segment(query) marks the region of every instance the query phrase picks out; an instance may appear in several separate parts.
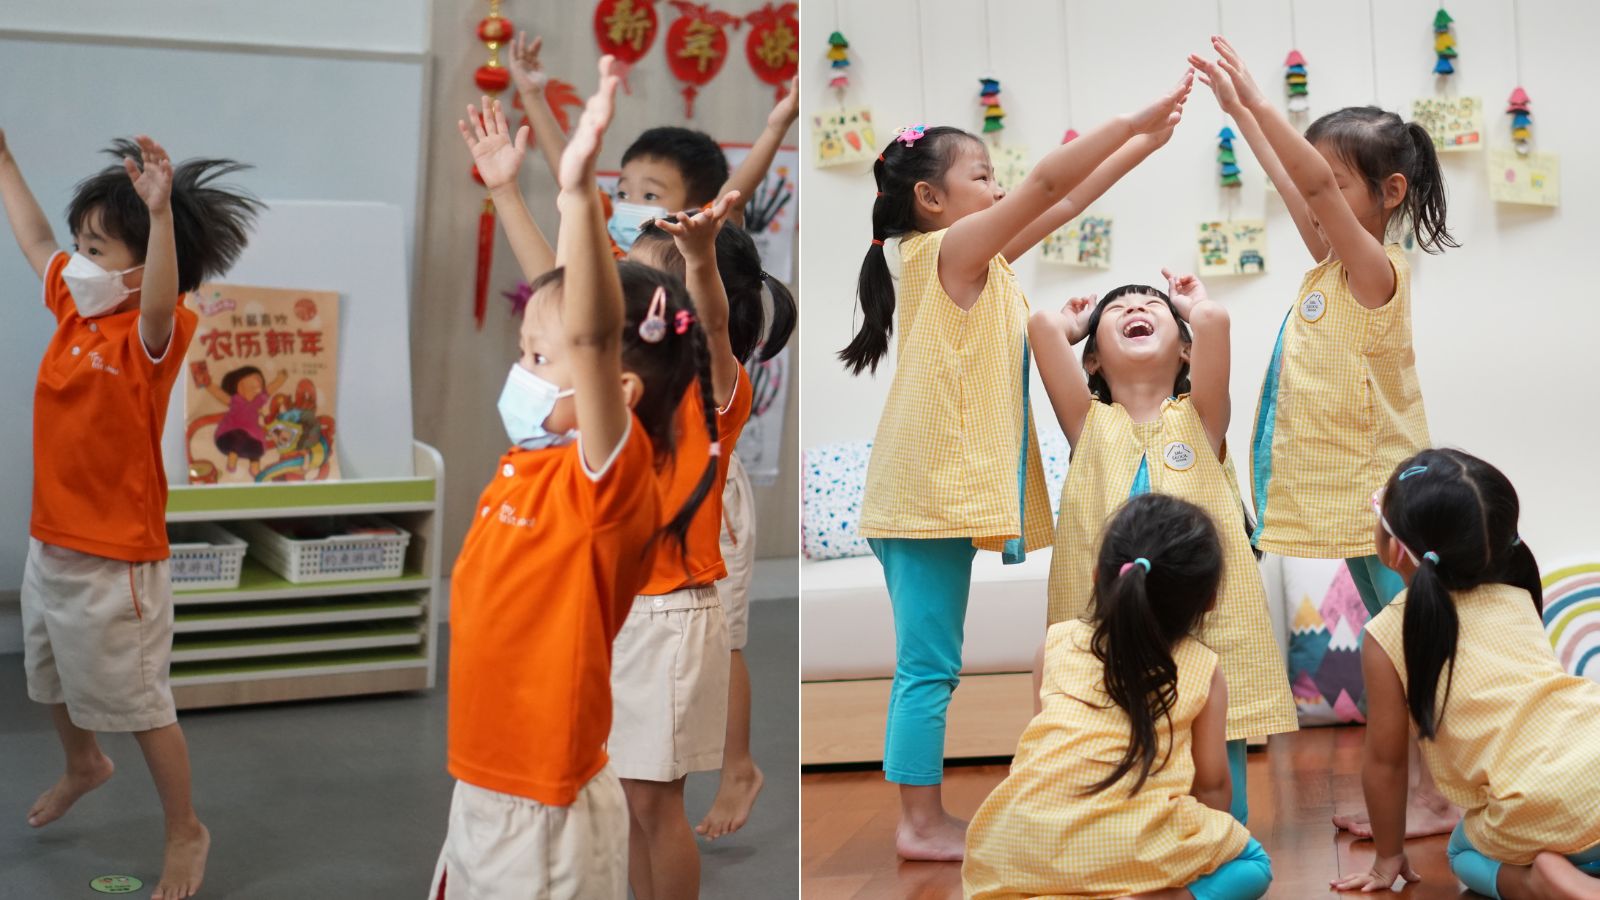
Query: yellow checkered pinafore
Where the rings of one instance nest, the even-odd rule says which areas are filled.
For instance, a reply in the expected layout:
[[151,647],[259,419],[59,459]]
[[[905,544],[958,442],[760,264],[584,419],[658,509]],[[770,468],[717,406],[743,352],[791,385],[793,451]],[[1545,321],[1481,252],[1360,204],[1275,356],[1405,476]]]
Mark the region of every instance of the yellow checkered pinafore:
[[1349,289],[1342,261],[1328,260],[1305,274],[1295,306],[1286,315],[1262,388],[1252,440],[1252,482],[1257,521],[1254,542],[1261,550],[1301,558],[1350,558],[1374,554],[1369,497],[1404,459],[1430,445],[1412,344],[1409,265],[1398,243],[1385,248],[1395,272],[1395,296],[1383,307],[1369,310],[1358,303]]
[[[1421,750],[1444,797],[1463,809],[1465,835],[1479,852],[1503,863],[1528,866],[1542,850],[1573,856],[1600,844],[1600,684],[1567,673],[1556,658],[1539,615],[1526,591],[1504,584],[1489,584],[1452,594],[1459,624],[1453,679],[1447,701],[1444,688],[1449,666],[1441,674],[1436,703],[1444,704],[1435,740],[1421,740]],[[1377,641],[1396,668],[1403,686],[1409,684],[1402,639],[1406,593],[1401,593],[1366,625],[1367,636]],[[1447,569],[1452,562],[1446,557],[1439,565]]]
[[1187,885],[1238,856],[1251,836],[1228,812],[1205,807],[1193,794],[1192,724],[1207,702],[1217,656],[1193,638],[1186,638],[1172,649],[1178,672],[1171,727],[1158,723],[1160,769],[1153,769],[1138,793],[1129,795],[1135,772],[1097,794],[1084,796],[1085,789],[1109,773],[1128,747],[1131,728],[1125,713],[1104,694],[1103,667],[1091,650],[1092,625],[1074,618],[1049,628],[1042,691],[1042,710],[1023,731],[1008,777],[985,799],[968,828],[963,875],[965,895],[976,900],[1009,900],[1022,897],[1107,898]]
[[[970,538],[979,549],[1002,550],[1008,540],[1020,537],[1028,550],[1047,545],[1050,537],[1049,505],[1032,414],[1025,406],[1023,364],[1029,304],[1001,254],[991,260],[984,289],[972,308],[963,312],[944,290],[938,276],[938,253],[947,230],[907,235],[900,244],[901,272],[897,291],[898,333],[896,368],[868,465],[860,533],[869,538]],[[1019,469],[1026,429],[1025,514],[1019,507]]]
[[1227,737],[1231,740],[1297,730],[1297,720],[1283,657],[1273,634],[1263,581],[1249,542],[1231,460],[1213,453],[1202,421],[1188,393],[1164,402],[1158,420],[1136,424],[1121,405],[1092,402],[1071,459],[1059,515],[1049,583],[1049,623],[1084,617],[1090,608],[1095,564],[1104,527],[1129,498],[1142,465],[1147,473],[1148,490],[1184,499],[1205,509],[1217,527],[1226,561],[1215,610],[1206,616],[1198,639],[1219,655],[1229,690]]

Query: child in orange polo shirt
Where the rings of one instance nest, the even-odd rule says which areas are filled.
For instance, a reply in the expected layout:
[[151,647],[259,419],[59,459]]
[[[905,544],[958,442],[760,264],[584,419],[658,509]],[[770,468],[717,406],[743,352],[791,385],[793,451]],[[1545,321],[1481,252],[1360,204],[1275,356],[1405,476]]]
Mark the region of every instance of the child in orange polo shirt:
[[[663,505],[657,474],[682,448],[676,435],[678,402],[705,364],[705,338],[688,307],[682,281],[638,264],[613,262],[594,180],[594,167],[618,82],[605,56],[598,92],[590,99],[559,167],[561,230],[557,240],[564,266],[537,279],[522,320],[520,361],[513,365],[498,406],[513,446],[485,490],[452,576],[448,766],[458,781],[431,894],[437,900],[523,898],[625,898],[627,819],[624,795],[608,762],[606,740],[612,721],[610,678],[612,643],[656,556],[681,553],[698,500]],[[499,103],[486,99],[483,117],[473,107],[460,127],[482,172],[519,166],[526,147],[526,127],[511,138]],[[507,231],[514,248],[532,233]]]
[[96,732],[134,732],[156,785],[166,818],[166,854],[154,900],[190,897],[201,885],[210,836],[191,806],[188,753],[168,682],[173,622],[165,516],[167,486],[161,455],[161,437],[170,395],[196,325],[196,315],[178,304],[181,296],[228,269],[240,253],[259,203],[210,182],[243,167],[227,160],[191,160],[175,168],[163,147],[147,137],[116,141],[108,152],[120,161],[79,184],[67,214],[76,252],[61,252],[0,131],[0,191],[17,243],[44,284],[44,303],[58,324],[42,360],[34,400],[34,485],[29,548],[21,594],[29,697],[49,705],[66,757],[66,773],[29,808],[28,824],[39,828],[62,816],[79,797],[110,779],[114,766],[97,745]]

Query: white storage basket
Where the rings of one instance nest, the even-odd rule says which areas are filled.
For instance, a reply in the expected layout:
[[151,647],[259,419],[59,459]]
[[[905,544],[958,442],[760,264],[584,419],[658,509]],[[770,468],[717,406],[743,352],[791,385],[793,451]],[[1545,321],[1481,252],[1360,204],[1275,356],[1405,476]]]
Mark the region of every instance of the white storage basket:
[[387,521],[370,517],[342,517],[336,522],[347,527],[377,527],[393,529],[396,534],[347,534],[318,539],[298,540],[280,533],[264,521],[242,521],[237,525],[250,544],[250,555],[270,569],[293,583],[302,583],[397,578],[403,575],[406,551],[411,534]]
[[199,522],[168,525],[170,553],[170,578],[174,591],[223,590],[236,589],[240,584],[241,564],[247,550],[246,542],[214,523]]

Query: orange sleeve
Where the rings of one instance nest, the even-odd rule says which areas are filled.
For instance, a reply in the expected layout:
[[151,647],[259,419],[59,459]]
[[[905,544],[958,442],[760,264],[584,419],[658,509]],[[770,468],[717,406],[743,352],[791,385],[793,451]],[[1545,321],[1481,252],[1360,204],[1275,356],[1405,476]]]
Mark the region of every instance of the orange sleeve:
[[635,417],[631,417],[628,434],[607,469],[596,477],[591,476],[578,453],[579,479],[591,486],[593,502],[591,514],[593,525],[600,526],[627,518],[644,498],[644,494],[659,491],[654,473],[654,454],[653,445],[642,423]]
[[180,295],[178,303],[174,311],[174,320],[168,344],[164,352],[156,359],[157,354],[150,354],[144,343],[138,324],[129,331],[129,340],[135,344],[131,349],[132,358],[145,361],[151,366],[154,377],[158,381],[169,376],[183,366],[187,349],[197,330],[198,318],[196,313],[184,305],[184,296]]
[[73,301],[62,274],[71,256],[62,250],[58,250],[48,261],[43,281],[43,290],[44,304],[59,322],[74,310]]
[[734,393],[725,409],[719,411],[718,418],[719,441],[723,446],[722,450],[725,454],[731,452],[751,414],[753,405],[753,386],[747,371],[741,366],[738,375]]

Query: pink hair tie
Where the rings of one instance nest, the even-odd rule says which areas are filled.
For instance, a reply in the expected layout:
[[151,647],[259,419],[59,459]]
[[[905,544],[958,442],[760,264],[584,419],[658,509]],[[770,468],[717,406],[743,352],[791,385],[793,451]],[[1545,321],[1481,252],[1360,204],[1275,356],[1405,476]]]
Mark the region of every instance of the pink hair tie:
[[645,318],[638,327],[638,333],[642,341],[653,344],[659,343],[665,338],[666,330],[665,312],[667,299],[666,290],[662,287],[658,286],[655,290]]
[[690,328],[695,321],[693,314],[686,310],[680,310],[676,313],[675,320],[675,333],[680,336],[685,334]]
[[711,442],[709,450],[709,457],[716,458],[721,455],[721,448],[720,441],[716,442]]
[[1141,566],[1147,574],[1151,569],[1149,561],[1146,558],[1140,557],[1122,565],[1119,570],[1119,577],[1126,575],[1135,565]]
[[925,136],[927,125],[919,123],[897,129],[895,140],[902,142],[908,148],[913,147],[916,142]]

